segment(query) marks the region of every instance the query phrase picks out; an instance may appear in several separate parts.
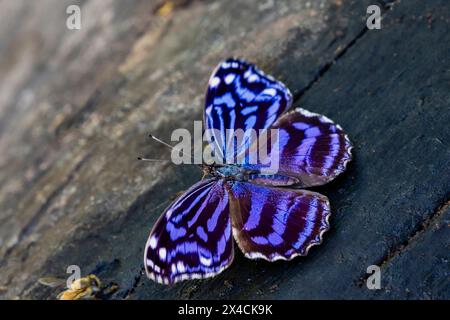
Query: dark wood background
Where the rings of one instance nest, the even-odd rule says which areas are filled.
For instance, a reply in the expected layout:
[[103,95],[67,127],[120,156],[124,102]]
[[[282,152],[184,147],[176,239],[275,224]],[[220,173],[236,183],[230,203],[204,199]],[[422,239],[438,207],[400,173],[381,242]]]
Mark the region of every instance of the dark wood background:
[[[114,280],[120,287],[112,299],[193,298],[245,298],[450,299],[450,290],[450,31],[450,4],[447,0],[369,1],[344,0],[324,1],[177,1],[167,4],[155,1],[85,0],[58,0],[24,1],[0,0],[0,298],[54,299],[59,291],[39,285],[37,279],[44,276],[66,277],[67,265],[80,265],[83,275],[94,272],[106,283]],[[231,268],[212,280],[184,282],[171,287],[157,285],[142,275],[143,248],[150,228],[174,196],[202,177],[198,169],[157,163],[150,165],[136,161],[138,155],[169,159],[170,151],[146,138],[149,132],[168,141],[173,128],[191,128],[194,120],[201,120],[206,83],[216,63],[230,56],[244,57],[285,82],[295,95],[295,105],[324,114],[343,126],[355,146],[355,157],[346,173],[329,185],[316,189],[329,197],[333,208],[332,227],[321,246],[313,248],[308,257],[273,263],[246,260],[239,251]],[[66,6],[75,3],[82,7],[82,30],[66,29]],[[382,7],[382,30],[366,29],[366,6],[375,3]],[[365,284],[367,266],[381,266],[381,290],[368,290]]]

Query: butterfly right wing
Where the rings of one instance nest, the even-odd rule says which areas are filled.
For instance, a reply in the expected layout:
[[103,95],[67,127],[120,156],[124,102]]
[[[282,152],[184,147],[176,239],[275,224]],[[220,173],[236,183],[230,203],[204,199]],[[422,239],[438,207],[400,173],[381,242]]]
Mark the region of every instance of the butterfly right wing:
[[251,182],[268,185],[296,185],[300,187],[308,187],[322,185],[332,180],[345,170],[347,164],[352,158],[352,145],[348,137],[340,126],[325,116],[307,111],[301,108],[297,108],[283,115],[269,128],[277,130],[278,138],[272,141],[270,135],[264,145],[260,146],[261,149],[268,149],[267,154],[268,160],[277,163],[275,172],[271,174],[258,174],[269,165],[250,165],[246,168],[255,172],[250,178]]
[[194,185],[170,205],[159,219],[150,233],[145,250],[144,263],[148,277],[159,283],[169,284],[188,279],[195,279],[211,277],[221,272],[231,264],[234,254],[231,236],[231,221],[229,211],[229,199],[228,194],[224,187],[224,181],[215,179],[205,179]]

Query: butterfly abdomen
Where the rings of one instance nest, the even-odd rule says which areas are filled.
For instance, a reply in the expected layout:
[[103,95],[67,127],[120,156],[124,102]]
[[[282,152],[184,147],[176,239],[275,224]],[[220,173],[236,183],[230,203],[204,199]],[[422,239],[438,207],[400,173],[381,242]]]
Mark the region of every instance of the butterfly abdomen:
[[248,178],[248,181],[254,183],[262,185],[275,186],[291,186],[299,183],[299,180],[295,178],[287,176],[285,176],[277,174],[250,174]]

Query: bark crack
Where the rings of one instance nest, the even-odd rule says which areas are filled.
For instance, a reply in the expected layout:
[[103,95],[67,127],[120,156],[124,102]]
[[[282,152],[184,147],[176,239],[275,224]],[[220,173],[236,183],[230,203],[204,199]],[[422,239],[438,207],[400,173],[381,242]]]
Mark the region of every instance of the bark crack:
[[[380,267],[380,269],[386,266],[388,263],[408,249],[412,243],[419,239],[429,229],[450,207],[450,194],[446,199],[443,204],[438,207],[433,213],[427,216],[424,220],[417,224],[416,228],[412,231],[409,237],[404,241],[392,246],[384,256],[376,262],[374,264]],[[367,280],[370,275],[366,275],[358,280],[358,286],[361,287],[365,284]]]
[[[296,102],[302,98],[306,92],[314,86],[331,68],[337,61],[341,58],[366,34],[369,29],[365,27],[359,31],[357,35],[341,50],[334,56],[332,60],[327,62],[322,66],[321,66],[316,74],[310,82],[304,87],[297,92],[293,97],[293,101]],[[396,4],[400,2],[400,0],[394,0],[380,3],[381,11],[382,16]]]
[[145,267],[142,265],[138,272],[138,273],[134,278],[134,280],[131,286],[123,293],[122,298],[123,299],[127,299],[129,298],[131,294],[133,294],[138,286],[142,279],[142,277],[145,272]]

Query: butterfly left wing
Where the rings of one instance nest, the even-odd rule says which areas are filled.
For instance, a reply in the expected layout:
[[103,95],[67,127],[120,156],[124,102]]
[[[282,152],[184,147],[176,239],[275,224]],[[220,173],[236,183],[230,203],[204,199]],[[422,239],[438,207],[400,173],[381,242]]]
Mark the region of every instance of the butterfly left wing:
[[328,198],[318,193],[304,190],[270,187],[244,182],[233,182],[231,189],[231,197],[230,206],[234,238],[247,258],[253,259],[262,258],[270,261],[281,260],[289,260],[297,256],[305,256],[312,246],[321,244],[323,233],[329,229],[330,208]]
[[232,148],[232,140],[226,137],[226,129],[242,129],[245,133],[250,129],[256,130],[257,135],[259,129],[267,129],[274,123],[279,116],[291,106],[292,96],[289,90],[284,84],[265,74],[255,66],[242,60],[231,58],[219,64],[209,80],[205,103],[204,122],[206,130],[211,128],[213,141],[212,147],[224,164],[228,155],[235,157],[247,149],[253,141]]
[[144,263],[147,276],[159,283],[169,284],[188,279],[194,279],[211,277],[221,272],[230,265],[233,259],[233,243],[231,237],[231,222],[230,218],[228,194],[224,187],[224,181],[213,179],[204,179],[193,186],[171,204],[161,216],[150,233],[145,250]]

